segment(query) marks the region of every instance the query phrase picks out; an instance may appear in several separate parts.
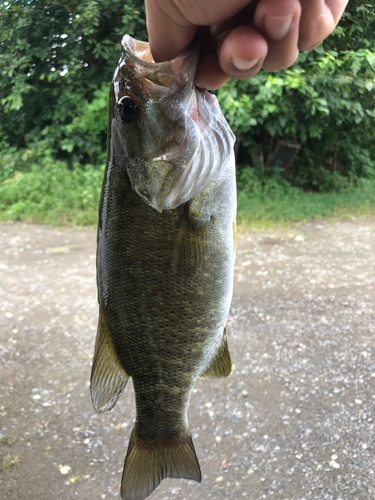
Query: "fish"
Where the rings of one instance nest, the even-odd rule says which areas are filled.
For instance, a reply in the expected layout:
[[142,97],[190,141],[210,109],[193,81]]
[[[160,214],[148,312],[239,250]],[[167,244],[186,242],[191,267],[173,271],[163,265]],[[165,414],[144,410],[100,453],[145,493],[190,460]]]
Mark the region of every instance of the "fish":
[[235,247],[236,192],[234,146],[235,137],[221,112],[216,96],[194,86],[194,77],[199,56],[199,47],[193,44],[174,60],[158,63],[153,61],[148,44],[125,35],[121,42],[122,54],[113,77],[109,98],[108,157],[101,196],[97,237],[97,277],[99,316],[90,384],[93,407],[99,413],[112,410],[132,376],[136,405],[136,420],[130,438],[122,475],[121,494],[123,500],[142,500],[151,494],[164,478],[183,478],[201,482],[201,472],[188,423],[187,411],[192,390],[197,379],[228,377],[233,370],[228,345],[226,327],[232,295]]

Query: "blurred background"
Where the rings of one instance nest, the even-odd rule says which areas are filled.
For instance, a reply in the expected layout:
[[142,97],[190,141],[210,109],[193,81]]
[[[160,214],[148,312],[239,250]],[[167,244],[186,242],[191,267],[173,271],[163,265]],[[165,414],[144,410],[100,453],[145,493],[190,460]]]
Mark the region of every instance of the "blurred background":
[[[143,41],[147,38],[143,1],[67,0],[63,3],[47,0],[0,0],[0,219],[54,223],[95,224],[97,207],[106,155],[107,109],[110,83],[121,52],[120,41],[125,32]],[[375,12],[373,1],[351,0],[335,32],[319,47],[312,51],[300,54],[297,62],[289,69],[275,73],[262,71],[258,76],[246,81],[231,81],[217,93],[223,111],[237,138],[236,149],[238,167],[239,219],[249,222],[289,219],[298,220],[336,215],[369,213],[375,204],[375,96]]]

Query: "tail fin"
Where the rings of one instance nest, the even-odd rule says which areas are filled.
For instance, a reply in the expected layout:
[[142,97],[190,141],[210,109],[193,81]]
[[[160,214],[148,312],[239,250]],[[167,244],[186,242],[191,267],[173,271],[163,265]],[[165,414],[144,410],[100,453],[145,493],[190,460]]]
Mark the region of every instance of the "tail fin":
[[137,436],[137,423],[132,432],[125,461],[122,479],[121,490],[121,495],[123,500],[143,500],[151,494],[157,487],[164,478],[182,478],[194,480],[201,483],[201,473],[199,464],[194,447],[190,432],[186,435],[173,442],[166,442],[161,445],[156,445],[153,447],[150,443],[146,443]]

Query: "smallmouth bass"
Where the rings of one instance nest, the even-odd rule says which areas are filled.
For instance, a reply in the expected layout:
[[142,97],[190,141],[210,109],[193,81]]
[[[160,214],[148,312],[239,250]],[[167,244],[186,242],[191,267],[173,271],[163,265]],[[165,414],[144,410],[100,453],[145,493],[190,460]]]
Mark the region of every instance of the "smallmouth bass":
[[153,63],[148,44],[125,36],[122,41],[123,54],[116,69],[110,91],[108,157],[100,204],[97,243],[97,274],[99,318],[91,378],[91,395],[94,408],[98,413],[111,410],[124,390],[129,377],[133,378],[137,415],[126,455],[120,493],[124,500],[142,500],[151,494],[165,477],[201,480],[201,473],[187,421],[187,409],[196,378],[228,377],[233,371],[226,336],[226,324],[232,296],[235,240],[236,192],[233,145],[235,138],[223,116],[215,97],[193,85],[198,56],[197,48],[191,47],[171,62]]

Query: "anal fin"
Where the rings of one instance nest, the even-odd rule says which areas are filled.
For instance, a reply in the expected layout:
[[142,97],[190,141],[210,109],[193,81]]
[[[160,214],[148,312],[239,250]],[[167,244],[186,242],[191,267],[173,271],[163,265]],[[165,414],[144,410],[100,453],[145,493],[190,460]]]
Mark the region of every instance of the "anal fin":
[[226,332],[226,328],[225,326],[223,336],[223,340],[221,345],[217,352],[204,371],[204,372],[198,377],[202,379],[221,378],[229,377],[232,373],[232,363],[228,345],[227,337]]
[[122,366],[117,356],[111,336],[107,320],[104,311],[100,311],[96,341],[91,376],[90,386],[92,403],[96,412],[101,413],[112,409],[123,392],[129,377]]

